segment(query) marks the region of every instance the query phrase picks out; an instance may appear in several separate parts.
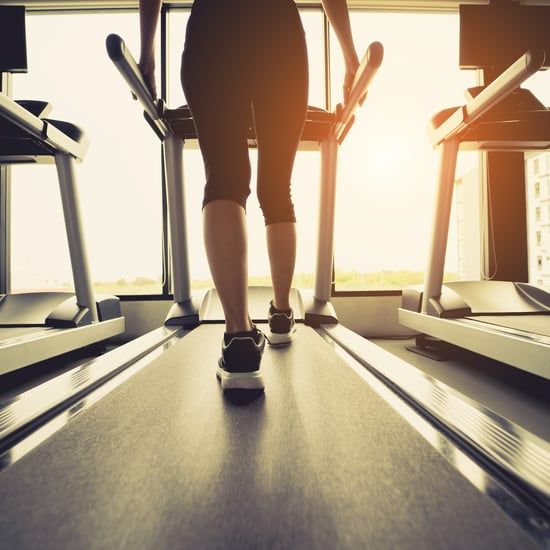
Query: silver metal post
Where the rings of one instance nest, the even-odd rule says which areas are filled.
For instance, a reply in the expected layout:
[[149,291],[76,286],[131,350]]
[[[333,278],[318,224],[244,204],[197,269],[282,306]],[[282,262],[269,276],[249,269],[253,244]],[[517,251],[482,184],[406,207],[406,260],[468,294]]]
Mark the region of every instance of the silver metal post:
[[424,289],[421,312],[427,313],[430,298],[438,298],[441,294],[450,219],[456,164],[459,142],[455,140],[447,140],[442,143],[441,148],[438,184],[436,192],[434,215],[430,247],[428,251],[428,262],[425,274]]
[[[11,173],[11,166],[0,166],[0,294],[9,294],[11,291],[11,185],[10,181]],[[12,80],[10,73],[2,72],[0,75],[0,92],[10,97]]]
[[321,301],[329,301],[331,296],[333,260],[334,222],[338,143],[335,134],[331,133],[321,144],[321,184],[319,208],[317,258],[314,298]]
[[98,315],[85,243],[74,170],[74,159],[68,155],[57,153],[55,159],[58,175],[65,222],[77,302],[79,306],[89,308],[92,323],[98,321]]
[[183,142],[179,136],[169,135],[164,143],[165,162],[167,173],[166,181],[170,228],[170,234],[172,258],[172,267],[174,300],[177,304],[191,299],[186,218],[185,195],[183,167]]

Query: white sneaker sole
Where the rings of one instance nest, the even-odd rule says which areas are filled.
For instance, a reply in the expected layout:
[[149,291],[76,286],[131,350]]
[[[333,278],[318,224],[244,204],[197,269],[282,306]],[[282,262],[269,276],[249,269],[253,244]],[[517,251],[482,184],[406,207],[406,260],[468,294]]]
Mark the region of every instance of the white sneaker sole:
[[218,365],[216,374],[221,384],[223,390],[237,389],[258,390],[262,390],[265,388],[263,378],[260,371],[246,372],[241,373],[239,372],[229,372],[225,370]]
[[289,333],[274,333],[269,330],[265,332],[265,336],[267,340],[269,345],[274,346],[280,346],[287,345],[291,343],[295,334],[297,329],[295,325]]

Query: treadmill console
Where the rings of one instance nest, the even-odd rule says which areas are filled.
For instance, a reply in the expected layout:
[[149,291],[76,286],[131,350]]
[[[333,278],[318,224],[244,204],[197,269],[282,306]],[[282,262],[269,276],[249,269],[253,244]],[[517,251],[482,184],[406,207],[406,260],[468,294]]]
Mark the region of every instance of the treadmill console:
[[550,68],[550,6],[537,6],[525,5],[509,0],[491,0],[490,5],[460,5],[460,44],[459,63],[461,69],[491,69],[496,75],[510,65],[528,50],[545,50],[546,58],[543,66],[544,70]]
[[0,6],[0,72],[23,73],[27,73],[27,56],[26,43],[25,20],[25,6]]

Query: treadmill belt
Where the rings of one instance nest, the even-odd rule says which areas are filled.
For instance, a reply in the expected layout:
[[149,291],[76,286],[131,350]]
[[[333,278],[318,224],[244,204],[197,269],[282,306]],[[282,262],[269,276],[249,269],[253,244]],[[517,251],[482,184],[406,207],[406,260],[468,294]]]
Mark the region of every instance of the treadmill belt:
[[517,331],[527,332],[543,336],[550,338],[550,315],[539,314],[541,315],[515,315],[495,316],[485,315],[468,317],[467,319],[490,324]]
[[265,395],[246,405],[224,398],[214,375],[221,345],[222,325],[203,325],[183,338],[179,343],[0,475],[0,533],[8,548],[358,548],[535,548],[533,541],[488,498],[479,492],[377,395],[312,329],[300,325],[294,345],[285,349],[267,349],[263,363],[266,385]]

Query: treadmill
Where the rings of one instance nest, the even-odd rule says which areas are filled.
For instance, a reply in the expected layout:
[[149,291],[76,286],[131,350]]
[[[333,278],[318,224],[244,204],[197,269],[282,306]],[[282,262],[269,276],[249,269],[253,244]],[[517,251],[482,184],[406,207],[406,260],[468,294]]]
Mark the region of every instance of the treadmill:
[[[3,287],[0,291],[0,375],[100,342],[124,332],[124,323],[118,298],[110,296],[95,297],[90,273],[78,200],[74,163],[83,161],[89,143],[86,134],[73,123],[48,118],[53,106],[43,101],[14,101],[0,91],[0,165],[25,164],[55,164],[58,175],[70,255],[75,292],[48,292],[10,293],[8,268],[4,267]],[[24,39],[24,7],[1,7],[0,27],[11,25],[11,32]],[[2,53],[2,62],[6,69],[6,52]],[[17,54],[17,47],[7,53]],[[8,68],[15,69],[11,63]]]
[[[134,58],[121,37],[115,34],[107,36],[106,45],[108,55],[143,107],[145,119],[162,142],[167,176],[166,180],[171,242],[172,272],[174,303],[165,321],[166,326],[194,327],[203,322],[223,322],[223,313],[215,291],[211,290],[201,299],[192,296],[190,286],[185,203],[183,150],[186,143],[196,146],[197,142],[196,132],[189,108],[185,106],[174,109],[167,108],[162,99],[157,101],[152,98]],[[338,148],[342,143],[355,121],[355,111],[363,103],[367,90],[383,59],[383,45],[379,42],[373,42],[363,57],[358,70],[347,105],[337,107],[334,112],[309,106],[299,148],[303,150],[321,150],[321,184],[315,288],[311,296],[300,294],[294,289],[291,298],[296,320],[318,325],[322,322],[336,322],[336,316],[330,301],[332,281],[333,237]],[[271,287],[260,288],[250,288],[249,301],[252,319],[256,322],[267,322],[267,305],[271,299]],[[250,148],[255,146],[255,131],[251,120],[248,139]]]
[[[215,319],[219,303],[210,292],[194,312],[192,299],[174,304],[166,325],[47,383],[0,404],[0,529],[3,541],[9,548],[175,548],[383,548],[394,547],[535,548],[550,541],[545,525],[550,501],[550,455],[547,442],[510,430],[499,439],[498,420],[420,375],[405,370],[402,362],[324,315],[331,308],[318,295],[318,287],[301,318],[315,327],[300,323],[292,346],[266,349],[262,365],[266,381],[265,393],[223,395],[214,377],[224,319]],[[456,443],[455,437],[429,426],[424,416],[408,408],[406,399],[424,394],[434,399],[424,404],[441,419],[452,403],[460,402],[461,409],[452,408],[453,420],[468,419],[463,433],[478,440],[505,469],[520,475],[522,489],[529,492],[530,505],[492,475],[488,475]],[[400,378],[408,396],[395,394],[371,368],[373,364]],[[351,96],[356,104],[367,88],[356,84],[377,68],[366,60],[359,72]],[[252,289],[262,300],[251,299],[253,317],[265,315],[267,292]],[[335,133],[347,119],[338,117],[325,135],[337,147]],[[321,271],[330,271],[332,256],[325,251]],[[330,214],[318,224],[324,233],[331,222]],[[309,303],[294,292],[294,302]],[[348,115],[357,105],[343,108]],[[180,237],[172,234],[172,247]]]
[[[444,266],[458,150],[497,151],[517,151],[550,150],[550,111],[530,91],[520,87],[524,81],[539,70],[550,67],[550,56],[540,49],[532,49],[522,55],[487,86],[470,89],[466,92],[467,104],[444,110],[433,116],[429,130],[432,143],[440,149],[440,164],[430,248],[423,287],[404,289],[399,316],[399,323],[421,333],[416,340],[418,352],[428,354],[437,343],[426,336],[450,343],[546,379],[550,379],[550,288],[521,282],[487,280],[443,282]],[[550,50],[546,25],[550,18],[550,8],[519,6],[511,8],[515,17],[510,24],[531,30],[535,46],[542,44]],[[460,10],[484,10],[486,18],[495,15],[500,5],[488,6],[462,6]],[[518,47],[514,33],[510,31],[508,48]],[[528,24],[520,21],[520,17],[528,17]]]

